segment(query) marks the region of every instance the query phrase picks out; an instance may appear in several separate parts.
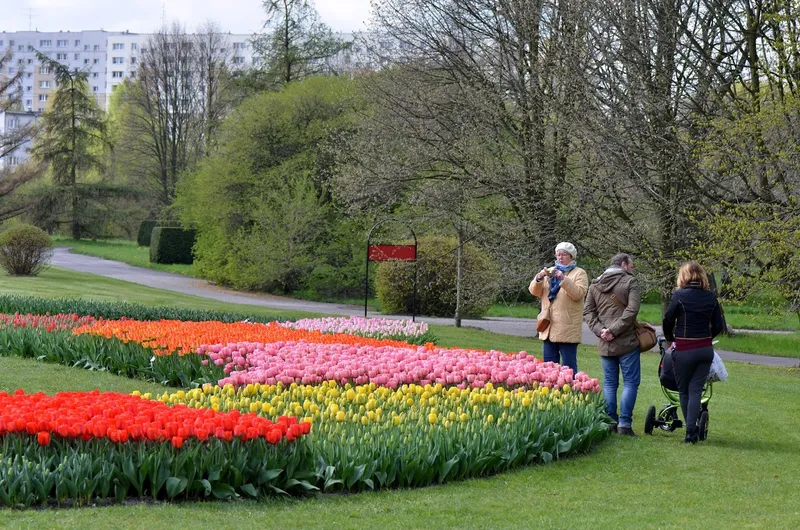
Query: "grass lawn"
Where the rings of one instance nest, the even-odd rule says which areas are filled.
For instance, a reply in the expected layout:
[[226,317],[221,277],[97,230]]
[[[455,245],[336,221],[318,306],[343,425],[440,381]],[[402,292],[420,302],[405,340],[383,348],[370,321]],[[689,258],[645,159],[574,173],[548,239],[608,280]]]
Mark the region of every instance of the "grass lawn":
[[[248,528],[255,521],[274,521],[282,528],[669,528],[791,528],[800,526],[800,458],[795,458],[800,441],[799,393],[800,371],[730,362],[728,366],[730,381],[717,385],[711,404],[709,440],[693,447],[682,444],[682,431],[627,438],[614,435],[590,454],[542,466],[534,466],[491,477],[426,488],[345,495],[325,495],[304,499],[273,499],[261,501],[203,502],[174,504],[145,502],[98,508],[30,510],[0,510],[0,528],[189,528],[201,521],[204,528]],[[23,388],[26,392],[99,389],[129,392],[134,389],[155,390],[156,386],[96,372],[38,363],[31,360],[0,358],[0,390]],[[485,348],[490,344],[501,349],[538,351],[537,342],[478,331],[451,328],[443,343]],[[643,355],[642,380],[635,416],[635,428],[640,434],[647,405],[664,403],[655,375],[657,356]],[[592,348],[580,347],[579,366],[595,377],[601,374],[599,359]]]
[[151,288],[137,284],[91,274],[50,267],[36,277],[10,277],[0,268],[0,292],[10,295],[16,294],[41,297],[98,299],[107,301],[116,300],[162,306],[171,306],[207,310],[227,311],[271,317],[292,319],[305,318],[313,314],[299,311],[291,311],[251,305],[232,304],[204,298]]

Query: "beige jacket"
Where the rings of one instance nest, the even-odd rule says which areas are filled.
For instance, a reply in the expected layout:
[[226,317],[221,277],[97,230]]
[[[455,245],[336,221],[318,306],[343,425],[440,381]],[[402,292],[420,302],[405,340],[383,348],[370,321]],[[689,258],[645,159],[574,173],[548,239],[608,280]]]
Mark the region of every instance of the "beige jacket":
[[551,307],[551,325],[544,331],[539,333],[539,339],[562,343],[580,343],[582,336],[581,331],[585,296],[588,288],[588,274],[581,268],[577,267],[567,272],[556,297],[551,304],[549,297],[549,277],[545,277],[540,283],[534,279],[530,284],[529,289],[531,294],[542,299],[542,310]]

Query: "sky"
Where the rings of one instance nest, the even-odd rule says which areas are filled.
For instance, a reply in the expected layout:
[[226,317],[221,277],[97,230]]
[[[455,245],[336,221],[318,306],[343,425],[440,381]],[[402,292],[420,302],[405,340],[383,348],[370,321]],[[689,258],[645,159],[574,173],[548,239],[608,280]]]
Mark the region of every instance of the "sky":
[[[112,31],[129,31],[133,33],[150,33],[159,28],[164,17],[170,23],[177,20],[183,23],[190,32],[208,19],[217,21],[223,30],[238,34],[251,34],[260,30],[265,19],[262,0],[0,0],[0,31],[26,31],[30,29],[42,31],[75,31],[97,29]],[[370,0],[315,0],[314,4],[322,19],[334,31],[350,32],[366,28],[370,10]]]

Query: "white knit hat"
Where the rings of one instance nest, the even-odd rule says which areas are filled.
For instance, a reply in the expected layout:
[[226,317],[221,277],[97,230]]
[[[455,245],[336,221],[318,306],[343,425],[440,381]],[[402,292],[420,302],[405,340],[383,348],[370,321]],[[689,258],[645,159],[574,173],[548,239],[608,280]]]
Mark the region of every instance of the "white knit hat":
[[561,242],[555,247],[555,252],[561,251],[565,251],[571,255],[573,259],[577,259],[577,252],[576,248],[572,243],[566,242]]

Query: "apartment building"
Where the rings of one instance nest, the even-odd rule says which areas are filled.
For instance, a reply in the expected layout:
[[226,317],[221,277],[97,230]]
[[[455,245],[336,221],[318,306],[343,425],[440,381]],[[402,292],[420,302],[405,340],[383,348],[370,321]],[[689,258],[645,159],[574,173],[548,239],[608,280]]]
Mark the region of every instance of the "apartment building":
[[12,60],[5,65],[5,71],[0,72],[0,76],[11,76],[21,69],[24,73],[17,85],[23,110],[38,112],[46,110],[55,88],[54,74],[36,58],[36,50],[69,67],[83,70],[89,73],[89,85],[101,107],[105,109],[106,95],[106,59],[109,37],[117,33],[97,30],[75,32],[65,31],[53,32],[25,31],[13,32],[0,32],[0,51],[10,48],[13,54]]
[[[40,113],[32,111],[6,111],[0,113],[0,137],[6,136],[10,136],[17,130],[25,128],[30,125],[35,124],[39,117]],[[29,152],[32,146],[32,139],[28,139],[0,158],[0,169],[8,167],[13,167],[22,163],[29,158]]]

